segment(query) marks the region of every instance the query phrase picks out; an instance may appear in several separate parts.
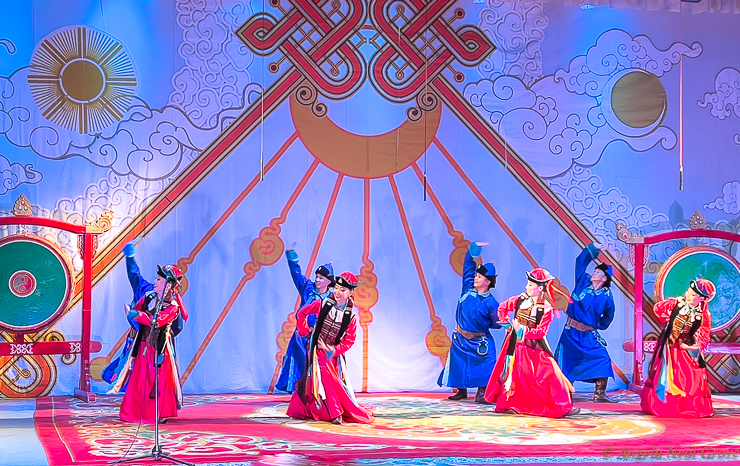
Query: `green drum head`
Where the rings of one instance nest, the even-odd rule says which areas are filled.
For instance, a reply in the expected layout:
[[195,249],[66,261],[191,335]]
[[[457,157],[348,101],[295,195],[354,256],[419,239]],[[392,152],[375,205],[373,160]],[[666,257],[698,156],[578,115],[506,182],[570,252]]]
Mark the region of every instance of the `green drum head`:
[[72,291],[72,277],[69,265],[61,252],[56,246],[42,238],[29,235],[16,235],[0,239],[0,329],[16,333],[32,333],[50,325],[66,311]]
[[740,298],[736,284],[740,282],[740,265],[736,259],[722,250],[707,246],[693,246],[682,249],[668,259],[661,269],[656,280],[656,293],[658,300],[673,296],[682,296],[689,286],[691,280],[698,278],[704,278],[712,281],[717,290],[715,298],[709,302],[709,309],[712,316],[712,327],[714,331],[722,329],[735,321],[740,311]]

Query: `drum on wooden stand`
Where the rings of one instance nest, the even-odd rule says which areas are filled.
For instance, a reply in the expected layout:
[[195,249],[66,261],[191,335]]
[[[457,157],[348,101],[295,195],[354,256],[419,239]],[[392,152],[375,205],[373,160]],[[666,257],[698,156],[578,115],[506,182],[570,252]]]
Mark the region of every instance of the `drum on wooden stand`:
[[0,239],[0,329],[12,333],[33,333],[51,325],[67,311],[73,288],[72,268],[63,252],[53,243],[41,237],[30,235],[13,235]]

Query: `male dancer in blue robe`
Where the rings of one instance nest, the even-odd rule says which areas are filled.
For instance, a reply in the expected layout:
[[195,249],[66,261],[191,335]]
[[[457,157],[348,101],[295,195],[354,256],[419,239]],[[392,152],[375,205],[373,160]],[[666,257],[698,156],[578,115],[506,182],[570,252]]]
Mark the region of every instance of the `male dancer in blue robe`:
[[598,258],[600,250],[593,244],[589,244],[576,259],[575,268],[575,286],[572,293],[572,301],[569,305],[566,312],[568,319],[562,332],[555,356],[565,376],[571,381],[582,381],[595,384],[594,402],[614,402],[605,395],[608,378],[613,376],[612,362],[606,348],[606,342],[597,331],[607,329],[614,319],[615,307],[610,287],[612,279],[612,267],[604,263],[598,264],[592,274],[587,273],[587,266]]
[[487,405],[485,398],[485,389],[496,361],[496,345],[488,329],[499,329],[497,312],[499,303],[490,293],[490,289],[495,287],[497,275],[494,264],[489,262],[478,267],[474,259],[480,256],[481,250],[486,243],[471,243],[463,264],[462,287],[462,295],[458,301],[456,312],[456,327],[453,332],[452,343],[446,364],[438,379],[438,385],[456,388],[457,392],[447,398],[451,400],[467,399],[467,387],[478,387],[474,402]]
[[[315,272],[315,278],[313,282],[307,277],[302,274],[298,255],[295,251],[296,243],[293,243],[292,247],[286,251],[286,256],[293,281],[300,295],[300,304],[299,309],[316,300],[322,300],[330,296],[333,290],[334,278],[332,263],[328,263],[318,267]],[[297,327],[290,340],[283,360],[279,377],[275,385],[276,390],[292,393],[295,389],[295,384],[304,373],[307,354],[307,343],[308,339],[300,336]],[[308,324],[312,326],[315,322],[315,316],[309,316],[312,321]]]

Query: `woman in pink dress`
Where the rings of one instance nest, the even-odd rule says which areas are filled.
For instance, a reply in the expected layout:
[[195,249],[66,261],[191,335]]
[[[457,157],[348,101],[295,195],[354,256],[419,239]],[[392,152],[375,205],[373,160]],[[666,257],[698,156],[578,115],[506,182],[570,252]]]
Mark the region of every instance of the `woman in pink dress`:
[[[300,309],[297,318],[297,327],[299,335],[303,337],[309,336],[308,369],[297,383],[287,411],[288,416],[299,419],[312,419],[340,424],[344,421],[362,423],[370,423],[375,419],[369,411],[358,404],[349,380],[344,355],[355,342],[357,329],[357,315],[354,310],[353,291],[359,284],[357,277],[348,271],[336,277],[333,295],[320,301],[316,300]],[[315,328],[309,328],[308,315],[317,315]]]
[[702,278],[690,281],[690,285],[683,297],[670,297],[655,304],[654,309],[657,318],[664,327],[660,335],[649,367],[648,378],[641,393],[641,406],[644,412],[663,417],[676,417],[699,418],[710,416],[714,414],[704,361],[701,354],[710,341],[711,323],[711,316],[708,309],[708,302],[715,296],[716,290],[711,281]]
[[[182,303],[178,290],[182,275],[174,264],[163,267],[158,267],[158,276],[151,291],[139,300],[129,312],[129,319],[139,323],[139,329],[130,356],[132,364],[126,364],[126,368],[131,367],[127,388],[120,409],[120,419],[129,422],[155,422],[155,371],[158,370],[159,419],[173,418],[177,416],[177,411],[182,405],[182,397],[171,329],[171,325],[181,313],[186,320],[187,313]],[[159,300],[163,295],[160,311],[156,315]],[[155,355],[159,355],[157,368],[155,368]],[[120,379],[124,380],[128,374],[121,374]],[[153,322],[155,314],[158,320]]]
[[[563,293],[552,286],[553,276],[543,269],[537,268],[527,273],[526,292],[512,297],[501,303],[498,309],[498,316],[501,324],[511,324],[487,387],[485,397],[488,402],[496,403],[495,412],[508,412],[556,418],[576,413],[580,410],[573,407],[572,397],[573,387],[559,367],[547,343],[546,338],[554,312],[551,302],[555,302],[552,295],[553,291]],[[513,313],[511,319],[508,313]]]

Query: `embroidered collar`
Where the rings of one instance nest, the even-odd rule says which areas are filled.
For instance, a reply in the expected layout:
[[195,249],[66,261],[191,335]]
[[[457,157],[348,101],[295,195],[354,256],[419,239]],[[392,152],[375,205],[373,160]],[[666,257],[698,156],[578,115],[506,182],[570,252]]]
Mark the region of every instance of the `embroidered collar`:
[[677,297],[677,305],[681,306],[683,310],[684,309],[685,309],[696,312],[701,313],[703,312],[700,306],[692,306],[687,303],[684,299],[683,297],[679,297],[678,299]]
[[524,293],[520,297],[521,302],[518,307],[518,309],[527,310],[531,309],[535,306],[536,300],[535,298]]
[[311,296],[314,296],[318,298],[316,299],[322,300],[326,298],[330,295],[332,291],[332,287],[328,287],[326,292],[322,293],[319,293],[317,288],[314,288],[311,292]]
[[476,289],[473,287],[471,287],[462,295],[458,302],[461,303],[469,296],[480,297],[486,297],[491,295],[490,290],[482,293],[478,293]]
[[604,294],[607,296],[611,296],[611,291],[609,287],[603,287],[597,290],[593,286],[592,284],[587,287],[578,295],[574,295],[575,300],[580,301],[588,295],[593,295],[598,296]]

